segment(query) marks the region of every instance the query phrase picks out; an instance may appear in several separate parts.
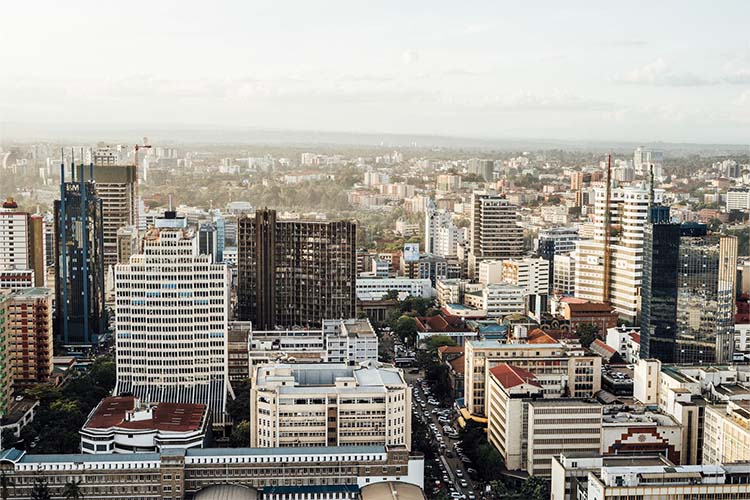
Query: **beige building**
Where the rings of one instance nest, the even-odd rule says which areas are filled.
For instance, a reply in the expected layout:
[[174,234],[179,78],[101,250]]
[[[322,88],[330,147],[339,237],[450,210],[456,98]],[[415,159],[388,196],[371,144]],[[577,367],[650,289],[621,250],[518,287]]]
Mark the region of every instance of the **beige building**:
[[544,397],[562,397],[567,396],[577,398],[591,397],[601,389],[601,358],[576,344],[552,343],[547,335],[522,339],[527,343],[503,343],[497,340],[467,341],[465,355],[465,402],[468,412],[477,415],[487,415],[485,392],[490,369],[502,363],[511,363],[515,366],[533,373],[543,388]]
[[45,288],[29,288],[15,292],[11,297],[8,303],[8,351],[11,370],[11,381],[14,386],[21,387],[47,382],[52,373],[53,367],[53,338],[52,313],[53,293],[51,289]]
[[750,401],[740,401],[719,405],[706,407],[704,429],[703,452],[703,463],[709,463],[713,464],[720,463],[745,462],[750,461]]
[[550,476],[552,457],[564,451],[583,451],[598,452],[601,446],[602,406],[589,400],[561,398],[543,399],[543,386],[533,373],[509,364],[503,363],[491,369],[488,381],[488,440],[497,448],[509,470],[525,470],[531,475]]
[[366,363],[359,366],[351,366],[341,363],[325,363],[301,364],[276,364],[260,366],[253,371],[250,403],[251,413],[251,447],[288,447],[366,445],[404,446],[411,448],[411,391],[405,381],[401,369],[378,367],[376,363]]

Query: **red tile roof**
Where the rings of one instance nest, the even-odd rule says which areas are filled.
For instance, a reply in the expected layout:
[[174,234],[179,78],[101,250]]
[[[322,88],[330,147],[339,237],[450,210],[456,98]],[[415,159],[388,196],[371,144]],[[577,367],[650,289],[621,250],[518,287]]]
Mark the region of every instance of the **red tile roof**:
[[592,347],[595,346],[599,349],[603,351],[605,351],[611,354],[616,354],[619,352],[613,348],[600,339],[595,339],[593,343]]
[[459,375],[463,375],[465,372],[465,357],[462,353],[462,355],[456,358],[449,362],[454,372]]
[[641,338],[640,333],[634,332],[630,332],[629,335],[634,342],[640,344]]
[[532,344],[542,344],[557,343],[557,341],[551,336],[542,330],[538,328],[531,331],[528,335],[527,339],[527,343]]
[[112,427],[118,427],[126,429],[141,430],[153,429],[165,431],[182,432],[200,430],[207,411],[207,406],[200,404],[172,403],[158,403],[152,412],[152,418],[134,421],[126,421],[127,413],[134,410],[136,402],[135,398],[131,396],[109,397],[103,400],[87,423],[85,427],[106,429]]
[[536,380],[536,376],[531,372],[521,368],[504,363],[490,369],[490,372],[501,385],[507,389],[526,383],[538,387],[542,387]]
[[439,348],[438,346],[438,351],[442,354],[446,354],[459,353],[463,354],[465,350],[465,347],[461,346],[440,346]]
[[416,317],[417,330],[424,332],[457,332],[466,331],[467,329],[462,319],[455,316],[439,314],[439,315],[428,317]]

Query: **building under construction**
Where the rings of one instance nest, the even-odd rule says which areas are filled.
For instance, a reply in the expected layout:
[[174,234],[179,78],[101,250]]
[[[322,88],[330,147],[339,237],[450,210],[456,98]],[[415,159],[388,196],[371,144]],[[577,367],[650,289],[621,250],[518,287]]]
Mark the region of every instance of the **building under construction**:
[[356,296],[356,223],[348,221],[277,220],[276,210],[257,210],[254,217],[245,215],[238,220],[237,320],[252,321],[254,329],[265,330],[281,327],[303,326],[320,327],[323,319],[355,318]]

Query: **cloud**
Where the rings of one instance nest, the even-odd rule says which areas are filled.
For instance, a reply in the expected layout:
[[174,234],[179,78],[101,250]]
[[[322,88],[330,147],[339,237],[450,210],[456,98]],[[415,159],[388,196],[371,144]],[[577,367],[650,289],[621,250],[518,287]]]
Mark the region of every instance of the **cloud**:
[[661,57],[651,62],[633,70],[618,78],[619,83],[642,85],[663,86],[686,87],[715,85],[720,82],[717,79],[705,78],[699,75],[687,72],[679,72],[672,69],[671,65],[667,64]]
[[475,25],[470,25],[464,28],[461,32],[465,35],[473,35],[483,33],[491,30],[495,27],[491,24],[473,24]]
[[622,39],[620,40],[614,40],[602,43],[602,45],[610,47],[643,47],[649,45],[650,41],[639,39]]
[[529,91],[520,91],[512,94],[494,95],[479,101],[465,102],[468,107],[478,107],[489,111],[526,112],[545,111],[568,112],[603,111],[608,110],[612,107],[611,103],[582,97],[565,90],[555,90],[542,94]]

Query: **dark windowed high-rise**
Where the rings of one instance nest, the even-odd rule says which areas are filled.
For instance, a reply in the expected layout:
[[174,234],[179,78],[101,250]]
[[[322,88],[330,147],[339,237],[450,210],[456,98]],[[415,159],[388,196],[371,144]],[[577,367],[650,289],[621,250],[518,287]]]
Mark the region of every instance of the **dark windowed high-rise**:
[[641,358],[657,358],[666,363],[674,363],[675,351],[677,302],[677,279],[681,225],[669,222],[669,207],[655,206],[650,209],[650,223],[644,227],[644,245],[641,320]]
[[78,344],[91,345],[97,341],[97,337],[105,332],[106,324],[103,307],[104,303],[104,260],[102,202],[98,196],[95,183],[84,179],[87,172],[90,180],[93,173],[93,165],[87,167],[80,165],[78,169],[78,180],[65,181],[64,166],[61,166],[61,189],[60,200],[55,200],[54,205],[56,238],[55,243],[55,291],[56,295],[55,318],[55,333],[64,344]]
[[323,319],[355,318],[356,276],[356,223],[349,221],[325,221],[277,220],[275,210],[258,210],[254,217],[241,217],[238,221],[238,295],[237,316],[239,320],[252,321],[255,329],[271,329],[278,326],[321,326]]

